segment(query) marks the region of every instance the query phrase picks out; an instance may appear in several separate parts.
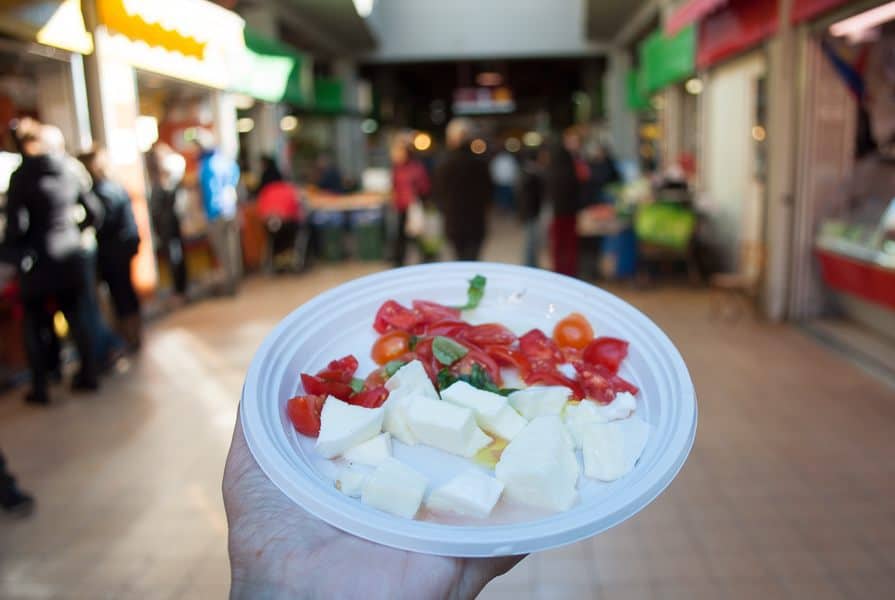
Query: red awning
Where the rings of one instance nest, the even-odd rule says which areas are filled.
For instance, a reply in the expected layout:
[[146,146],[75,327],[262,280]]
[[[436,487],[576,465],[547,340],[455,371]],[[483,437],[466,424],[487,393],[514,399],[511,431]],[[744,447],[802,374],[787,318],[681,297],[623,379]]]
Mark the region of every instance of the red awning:
[[665,31],[667,35],[672,36],[685,27],[702,19],[702,18],[726,4],[727,0],[689,0],[673,11],[667,20],[665,26]]
[[726,8],[712,14],[699,22],[696,63],[699,69],[703,69],[748,50],[776,33],[778,26],[777,0],[731,0]]
[[791,11],[791,23],[796,24],[816,17],[841,5],[846,4],[847,0],[794,0]]

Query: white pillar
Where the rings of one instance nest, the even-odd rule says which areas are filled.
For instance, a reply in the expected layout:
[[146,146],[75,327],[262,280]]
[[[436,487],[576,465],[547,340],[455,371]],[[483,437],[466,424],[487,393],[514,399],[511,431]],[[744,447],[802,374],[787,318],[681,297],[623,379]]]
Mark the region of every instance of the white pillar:
[[217,91],[213,92],[212,101],[214,120],[218,148],[227,155],[233,158],[238,157],[239,145],[239,136],[237,128],[237,111],[233,95],[227,92]]
[[627,74],[631,67],[631,59],[627,52],[615,48],[608,53],[608,67],[605,77],[604,91],[606,99],[605,103],[613,152],[618,159],[624,161],[636,161],[638,156],[637,147],[637,126],[635,114],[627,106]]

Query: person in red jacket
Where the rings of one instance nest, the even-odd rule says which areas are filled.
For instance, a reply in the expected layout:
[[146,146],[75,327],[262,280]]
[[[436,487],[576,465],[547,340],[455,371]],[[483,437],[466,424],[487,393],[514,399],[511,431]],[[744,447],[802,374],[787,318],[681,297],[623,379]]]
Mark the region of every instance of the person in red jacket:
[[398,215],[398,224],[394,260],[395,266],[401,267],[405,263],[407,240],[406,226],[407,222],[407,212],[411,205],[421,202],[423,197],[429,195],[431,186],[429,176],[421,162],[412,157],[410,150],[410,141],[406,136],[398,135],[391,145],[392,174],[393,190],[392,199],[394,207]]

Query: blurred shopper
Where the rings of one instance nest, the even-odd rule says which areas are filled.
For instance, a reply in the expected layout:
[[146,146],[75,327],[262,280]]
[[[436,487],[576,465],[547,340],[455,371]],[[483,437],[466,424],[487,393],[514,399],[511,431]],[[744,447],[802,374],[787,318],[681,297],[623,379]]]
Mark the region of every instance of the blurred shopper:
[[514,206],[514,188],[519,177],[519,165],[515,157],[509,152],[505,150],[501,150],[491,161],[489,168],[494,187],[495,195],[495,201],[498,207],[509,212],[513,210]]
[[611,185],[621,181],[621,175],[615,164],[615,160],[610,151],[605,145],[599,143],[594,145],[589,154],[588,161],[590,176],[591,197],[588,203],[597,203],[601,204],[613,202],[608,190]]
[[[52,301],[65,315],[80,358],[80,369],[71,386],[76,390],[94,390],[98,388],[97,370],[92,333],[84,319],[85,303],[89,302],[87,283],[87,262],[81,243],[80,231],[75,216],[81,192],[77,183],[67,171],[60,157],[46,153],[42,143],[40,123],[26,118],[13,132],[23,155],[22,165],[11,175],[8,192],[7,210],[10,217],[7,224],[6,243],[16,254],[19,266],[22,297],[25,311],[25,329],[26,351],[32,379],[32,388],[25,401],[41,404],[49,403],[47,375],[47,344],[43,341],[48,305]],[[81,200],[86,207],[91,203]]]
[[283,174],[278,166],[275,158],[271,155],[265,155],[261,157],[262,172],[255,189],[255,193],[259,193],[269,184],[284,181]]
[[319,189],[333,193],[340,194],[344,192],[345,188],[341,172],[329,154],[323,153],[318,158],[316,162],[317,173],[316,184]]
[[423,218],[423,198],[429,194],[431,186],[429,176],[421,162],[412,157],[410,150],[411,141],[406,135],[397,135],[390,148],[390,156],[392,161],[393,205],[398,217],[394,254],[394,260],[395,266],[399,267],[404,264],[406,256],[406,248],[408,236],[408,211],[412,210],[419,211],[420,227],[416,235],[422,234]]
[[32,513],[35,503],[33,498],[18,487],[14,478],[7,469],[4,455],[0,451],[0,507],[2,507],[3,511],[14,517],[26,517]]
[[237,218],[237,185],[239,181],[240,172],[235,160],[214,147],[210,139],[201,139],[197,142],[199,149],[199,181],[208,228],[208,234],[212,249],[222,273],[225,291],[231,295],[235,295],[242,275],[242,253],[240,233]]
[[175,295],[184,299],[187,293],[188,277],[180,220],[183,209],[181,205],[186,193],[181,185],[187,164],[184,157],[174,151],[166,144],[158,141],[146,155],[146,163],[150,184],[150,192],[149,205],[157,252],[170,266]]
[[545,150],[538,151],[527,151],[523,154],[521,170],[517,185],[516,196],[520,216],[525,228],[526,238],[523,259],[525,265],[538,268],[541,243],[540,218],[544,194],[544,167],[547,162],[547,155]]
[[139,248],[140,238],[132,209],[131,199],[125,188],[110,178],[106,151],[100,147],[96,147],[80,157],[93,179],[93,192],[103,205],[104,219],[97,231],[97,265],[100,278],[107,284],[118,322],[119,329],[131,350],[138,350],[141,344],[142,330],[139,300],[131,278],[131,263]]
[[458,260],[478,260],[486,233],[487,209],[493,195],[492,183],[487,164],[473,153],[469,143],[472,137],[473,125],[468,119],[456,118],[449,123],[446,130],[446,142],[449,150],[446,159],[435,169],[433,195],[444,215],[445,235],[454,248]]
[[578,271],[578,239],[576,229],[576,218],[579,206],[579,182],[573,157],[563,144],[554,143],[550,149],[549,160],[545,175],[545,197],[552,207],[553,215],[550,227],[550,239],[553,267],[556,272],[575,277]]

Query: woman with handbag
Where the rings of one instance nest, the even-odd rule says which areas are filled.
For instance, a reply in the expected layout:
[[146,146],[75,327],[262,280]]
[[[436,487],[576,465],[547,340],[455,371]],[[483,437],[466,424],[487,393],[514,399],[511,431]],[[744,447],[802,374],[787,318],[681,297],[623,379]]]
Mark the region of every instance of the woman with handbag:
[[416,237],[423,233],[424,223],[424,213],[421,199],[430,193],[430,182],[429,177],[422,163],[411,156],[410,149],[410,141],[406,136],[400,135],[393,140],[391,148],[393,193],[392,197],[393,205],[398,215],[398,220],[394,256],[394,262],[397,267],[403,266],[406,256],[407,237]]

